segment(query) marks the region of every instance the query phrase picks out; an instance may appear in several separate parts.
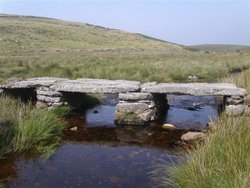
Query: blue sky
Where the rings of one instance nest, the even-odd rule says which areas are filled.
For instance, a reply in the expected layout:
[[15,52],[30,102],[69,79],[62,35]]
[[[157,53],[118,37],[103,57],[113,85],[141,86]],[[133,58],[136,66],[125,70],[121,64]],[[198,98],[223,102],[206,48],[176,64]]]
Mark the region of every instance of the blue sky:
[[160,0],[108,0],[48,0],[0,0],[0,12],[10,14],[28,15],[49,17],[72,21],[77,21],[114,28],[136,33],[141,33],[168,41],[186,45],[199,44],[237,44],[250,45],[250,0]]

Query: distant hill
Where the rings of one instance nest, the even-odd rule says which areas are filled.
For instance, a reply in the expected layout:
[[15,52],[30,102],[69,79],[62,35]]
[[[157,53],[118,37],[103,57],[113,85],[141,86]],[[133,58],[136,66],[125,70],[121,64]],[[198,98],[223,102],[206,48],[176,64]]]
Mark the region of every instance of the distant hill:
[[183,52],[187,50],[186,47],[179,45],[156,39],[143,35],[103,27],[94,25],[74,22],[63,21],[55,19],[29,16],[23,16],[0,14],[0,54],[13,53],[17,54],[21,53],[25,53],[65,51],[116,51],[141,51],[146,50],[163,51],[171,53]]
[[196,45],[188,46],[192,49],[195,50],[199,50],[211,52],[247,52],[245,51],[250,52],[250,46],[239,45],[235,45],[219,44],[206,44],[202,45]]

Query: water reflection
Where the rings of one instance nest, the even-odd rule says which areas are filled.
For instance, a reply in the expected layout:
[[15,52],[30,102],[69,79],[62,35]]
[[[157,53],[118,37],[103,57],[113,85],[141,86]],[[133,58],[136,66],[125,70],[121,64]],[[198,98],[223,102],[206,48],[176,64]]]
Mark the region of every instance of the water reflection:
[[168,95],[169,105],[170,107],[167,114],[165,122],[173,124],[178,128],[176,129],[197,130],[202,130],[206,128],[208,122],[213,121],[214,121],[218,118],[221,104],[222,103],[222,99],[218,97],[208,96],[199,96],[193,97],[195,96],[182,95],[178,96],[172,95]]
[[92,142],[97,142],[102,144],[123,145],[131,144],[144,146],[151,147],[175,147],[176,142],[180,139],[181,135],[184,134],[185,130],[167,130],[162,128],[161,125],[153,124],[149,126],[131,126],[133,125],[127,126],[123,125],[111,126],[101,126],[85,124],[77,114],[70,117],[69,122],[73,123],[76,129],[69,129],[64,132],[64,139],[67,140],[81,141]]
[[[169,96],[169,100],[170,108],[166,116],[165,122],[174,124],[179,129],[170,131],[163,129],[160,124],[156,123],[146,126],[115,126],[113,115],[114,117],[115,105],[111,106],[106,103],[102,103],[102,105],[87,111],[86,114],[73,114],[67,119],[68,127],[64,132],[63,143],[52,157],[46,160],[42,159],[38,156],[31,153],[27,153],[21,156],[13,156],[0,165],[0,179],[10,177],[10,180],[6,182],[7,187],[17,187],[21,188],[34,187],[54,187],[106,187],[153,187],[149,174],[151,166],[160,160],[164,160],[172,164],[176,163],[180,158],[184,156],[184,151],[176,147],[176,143],[187,129],[194,129],[204,128],[210,117],[216,118],[218,114],[216,99],[208,97],[198,98],[193,99],[188,96],[173,97]],[[194,102],[198,105],[197,109],[190,109]],[[114,105],[118,100],[113,100]]]
[[[152,165],[160,159],[164,159],[172,164],[178,161],[178,154],[175,154],[166,150],[156,150],[133,146],[120,146],[116,147],[96,144],[90,144],[74,142],[69,142],[61,146],[53,157],[48,160],[43,160],[39,158],[33,159],[27,156],[19,157],[15,162],[6,163],[7,166],[13,165],[17,175],[19,176],[9,181],[8,186],[13,187],[25,188],[30,187],[80,187],[126,187],[152,187],[152,183],[149,178],[150,165]],[[15,177],[10,171],[9,175]]]

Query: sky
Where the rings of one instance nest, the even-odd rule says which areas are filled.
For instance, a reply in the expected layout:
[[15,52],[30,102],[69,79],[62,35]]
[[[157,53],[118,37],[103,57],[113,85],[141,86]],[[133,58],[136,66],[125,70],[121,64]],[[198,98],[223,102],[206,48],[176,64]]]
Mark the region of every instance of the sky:
[[0,0],[0,13],[39,16],[55,18],[71,21],[77,21],[117,29],[123,30],[134,33],[139,33],[172,42],[185,45],[206,44],[227,44],[250,45],[250,0]]

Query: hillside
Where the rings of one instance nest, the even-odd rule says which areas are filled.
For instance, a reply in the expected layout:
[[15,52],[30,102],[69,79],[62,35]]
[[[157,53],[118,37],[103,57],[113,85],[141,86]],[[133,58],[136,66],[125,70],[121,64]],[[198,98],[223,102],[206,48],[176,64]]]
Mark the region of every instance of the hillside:
[[185,46],[167,42],[140,34],[132,33],[83,23],[71,22],[54,19],[29,16],[20,16],[0,14],[0,83],[11,77],[20,77],[24,78],[31,77],[46,76],[67,77],[72,79],[79,78],[91,78],[120,79],[145,81],[172,82],[186,82],[191,75],[198,77],[198,81],[217,81],[222,78],[227,76],[234,72],[239,72],[250,67],[250,51],[218,53],[216,52],[211,53],[201,50],[195,50]]
[[201,50],[211,52],[250,52],[250,46],[236,45],[219,44],[205,44],[203,45],[194,45],[190,46],[190,48],[198,50]]
[[71,50],[72,51],[110,51],[114,50],[118,51],[132,51],[153,50],[157,50],[171,52],[181,52],[185,51],[184,47],[182,46],[155,39],[138,34],[129,33],[120,30],[116,30],[94,25],[74,22],[69,22],[53,19],[28,16],[17,16],[0,14],[0,37],[1,41],[0,52],[2,54],[10,53],[49,52],[55,52]]

